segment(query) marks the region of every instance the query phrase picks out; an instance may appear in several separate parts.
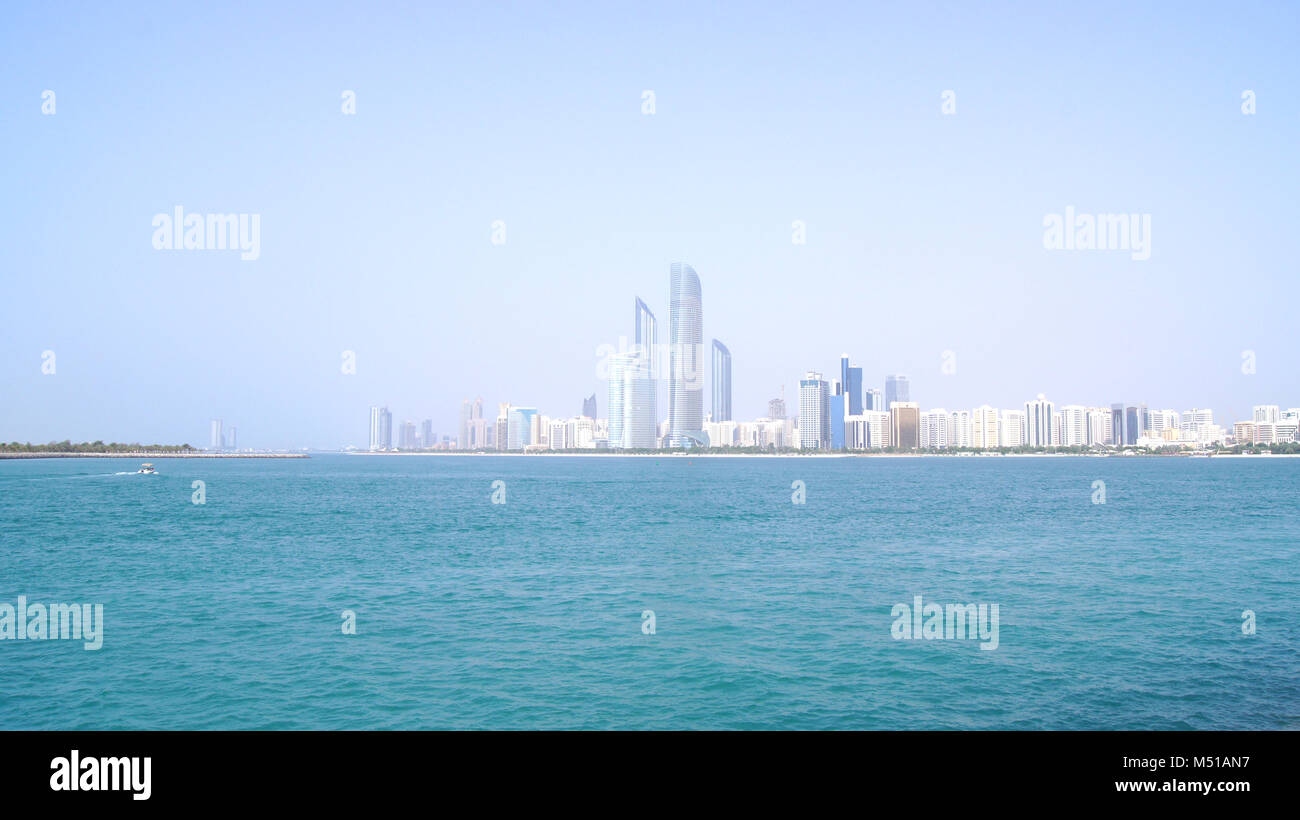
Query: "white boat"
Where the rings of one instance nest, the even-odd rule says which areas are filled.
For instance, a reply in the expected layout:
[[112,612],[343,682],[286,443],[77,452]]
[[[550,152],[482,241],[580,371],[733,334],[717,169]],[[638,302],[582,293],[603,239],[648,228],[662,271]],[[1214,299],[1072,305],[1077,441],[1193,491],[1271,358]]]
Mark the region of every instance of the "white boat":
[[143,463],[138,473],[141,474],[155,474],[157,472],[152,463]]

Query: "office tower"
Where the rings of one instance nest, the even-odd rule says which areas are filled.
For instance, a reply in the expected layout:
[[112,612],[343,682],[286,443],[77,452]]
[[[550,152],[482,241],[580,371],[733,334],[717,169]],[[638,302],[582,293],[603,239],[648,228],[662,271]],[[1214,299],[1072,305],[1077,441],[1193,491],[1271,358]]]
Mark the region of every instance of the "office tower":
[[433,431],[431,419],[425,419],[421,425],[421,441],[424,448],[429,449],[433,447],[435,443],[435,435]]
[[727,347],[715,338],[712,344],[712,403],[711,408],[712,422],[732,421],[731,384],[731,355]]
[[1039,394],[1037,399],[1026,402],[1024,406],[1025,418],[1025,443],[1031,447],[1052,447],[1052,416],[1055,411],[1054,404],[1050,401],[1046,400],[1043,394]]
[[828,449],[831,443],[830,428],[830,403],[829,386],[819,372],[809,371],[800,382],[800,398],[798,424],[800,449]]
[[783,387],[782,390],[782,397],[769,400],[768,405],[768,418],[783,420],[787,418],[787,412],[785,402],[783,396]]
[[886,405],[883,392],[877,389],[869,388],[865,392],[864,410],[882,411],[887,412],[888,409]]
[[507,426],[507,450],[519,450],[535,442],[535,422],[538,416],[537,408],[525,407],[510,407]]
[[501,451],[508,449],[509,441],[509,418],[511,407],[510,403],[500,403],[498,415],[495,425],[494,439],[496,450]]
[[901,449],[916,449],[920,443],[919,435],[920,421],[920,415],[919,404],[906,401],[895,401],[891,406],[890,414],[891,424],[891,446]]
[[462,404],[459,422],[459,430],[457,438],[457,449],[468,449],[469,437],[468,427],[472,412],[472,407],[471,402],[467,399],[463,399]]
[[627,369],[638,357],[633,354],[617,354],[610,357],[608,372],[608,399],[607,403],[608,421],[608,447],[616,449],[623,448],[624,435],[623,430],[625,414],[624,408],[626,385],[624,374]]
[[[660,364],[659,360],[660,348],[658,340],[657,323],[655,315],[639,297],[635,301],[634,340],[633,354],[637,355],[647,363],[648,369],[647,386],[649,393],[650,413],[652,418],[658,418],[657,401],[657,390]],[[592,417],[596,417],[594,406]]]
[[864,409],[873,409],[863,407],[862,367],[849,367],[849,359],[847,354],[841,354],[841,380],[843,387],[843,392],[846,398],[845,415],[861,415]]
[[[623,370],[622,409],[622,446],[626,449],[655,449],[658,445],[657,424],[653,414],[654,406],[654,383],[651,377],[651,366],[648,358],[632,357]],[[612,438],[610,446],[614,446]]]
[[703,437],[702,340],[702,303],[699,277],[689,265],[673,263],[670,270],[669,387],[669,447],[688,447],[698,445]]
[[1000,424],[1000,447],[1020,447],[1026,444],[1026,419],[1024,411],[1006,410],[1002,412]]
[[922,412],[920,416],[919,433],[919,447],[924,448],[942,449],[949,447],[949,415],[947,411],[941,408]]
[[980,449],[994,449],[1000,446],[998,416],[998,411],[987,404],[975,409],[972,413],[971,438],[971,446]]
[[369,451],[387,450],[391,448],[391,414],[386,407],[372,407],[370,409],[370,432]]
[[213,419],[211,423],[210,449],[216,451],[224,448],[224,443],[223,422],[219,419]]
[[910,402],[910,393],[908,377],[904,375],[886,376],[885,389],[885,410],[891,410],[894,402]]
[[229,431],[227,446],[231,451],[235,451],[238,449],[237,438],[237,427],[232,425]]
[[597,404],[596,395],[594,392],[591,396],[583,400],[581,416],[591,419],[595,419],[597,414]]

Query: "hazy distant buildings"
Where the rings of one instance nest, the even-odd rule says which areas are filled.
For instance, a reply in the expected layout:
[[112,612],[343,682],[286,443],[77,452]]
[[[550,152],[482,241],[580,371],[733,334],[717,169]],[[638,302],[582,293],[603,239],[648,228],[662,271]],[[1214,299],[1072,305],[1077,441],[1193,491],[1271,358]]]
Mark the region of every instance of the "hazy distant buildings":
[[829,386],[819,372],[809,371],[800,382],[799,411],[798,419],[799,445],[801,449],[829,449],[831,445],[830,424],[830,403]]
[[597,418],[597,405],[596,394],[593,393],[591,396],[583,400],[581,416],[591,419]]
[[702,304],[700,282],[696,272],[688,265],[673,262],[670,269],[669,342],[669,431],[667,445],[671,447],[690,447],[703,443],[702,338]]
[[732,421],[731,369],[731,355],[727,347],[715,338],[712,344],[712,369],[711,378],[712,394],[711,419],[715,422]]
[[370,425],[369,450],[375,451],[392,449],[392,416],[387,407],[381,407],[371,406],[370,411]]
[[215,419],[211,421],[210,440],[210,449],[216,451],[224,448],[224,442],[223,423],[221,419]]
[[398,444],[398,448],[402,450],[412,450],[417,449],[416,434],[416,426],[411,420],[404,420],[399,429]]
[[903,375],[886,376],[884,396],[885,404],[884,410],[890,411],[894,402],[911,402],[908,376]]
[[511,409],[511,405],[507,402],[499,403],[499,409],[497,418],[495,422],[493,438],[495,449],[501,451],[508,449],[509,443],[509,418]]
[[428,449],[433,447],[436,443],[431,419],[424,419],[421,425],[421,431],[420,438],[423,448]]
[[782,397],[769,400],[768,405],[768,418],[773,419],[787,419],[787,413],[785,401]]
[[871,388],[867,388],[864,394],[864,410],[870,410],[887,412],[888,408],[886,404],[883,392],[877,389]]

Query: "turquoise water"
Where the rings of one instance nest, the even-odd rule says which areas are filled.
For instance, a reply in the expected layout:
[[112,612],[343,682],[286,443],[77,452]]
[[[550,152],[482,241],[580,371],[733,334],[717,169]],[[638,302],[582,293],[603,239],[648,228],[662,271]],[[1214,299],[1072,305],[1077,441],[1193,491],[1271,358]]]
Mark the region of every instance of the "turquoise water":
[[[156,460],[160,475],[114,475],[138,465],[125,459],[0,461],[0,601],[103,603],[105,644],[97,653],[74,641],[0,640],[0,729],[751,728],[1300,729],[1300,460],[1025,458],[808,459],[322,456],[306,460]],[[930,602],[999,604],[999,647],[984,652],[974,640],[893,640],[891,608],[916,596]],[[341,634],[344,609],[356,611],[357,635]],[[206,482],[206,505],[190,503],[194,479]],[[1258,633],[1242,634],[1244,609],[1256,612]],[[656,634],[642,634],[642,610],[655,611]],[[794,480],[806,482],[806,504],[791,503]],[[506,504],[490,503],[496,480],[505,481]],[[1095,480],[1106,482],[1106,504],[1093,504]]]

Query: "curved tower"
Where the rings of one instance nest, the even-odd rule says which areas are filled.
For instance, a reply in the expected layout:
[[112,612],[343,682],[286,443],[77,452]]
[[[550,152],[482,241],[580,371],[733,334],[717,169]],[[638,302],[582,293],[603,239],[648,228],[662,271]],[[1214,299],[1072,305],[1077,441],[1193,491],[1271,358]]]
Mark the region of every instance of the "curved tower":
[[703,345],[701,291],[699,277],[689,265],[672,263],[670,270],[669,337],[669,447],[688,447],[708,444],[703,432]]

